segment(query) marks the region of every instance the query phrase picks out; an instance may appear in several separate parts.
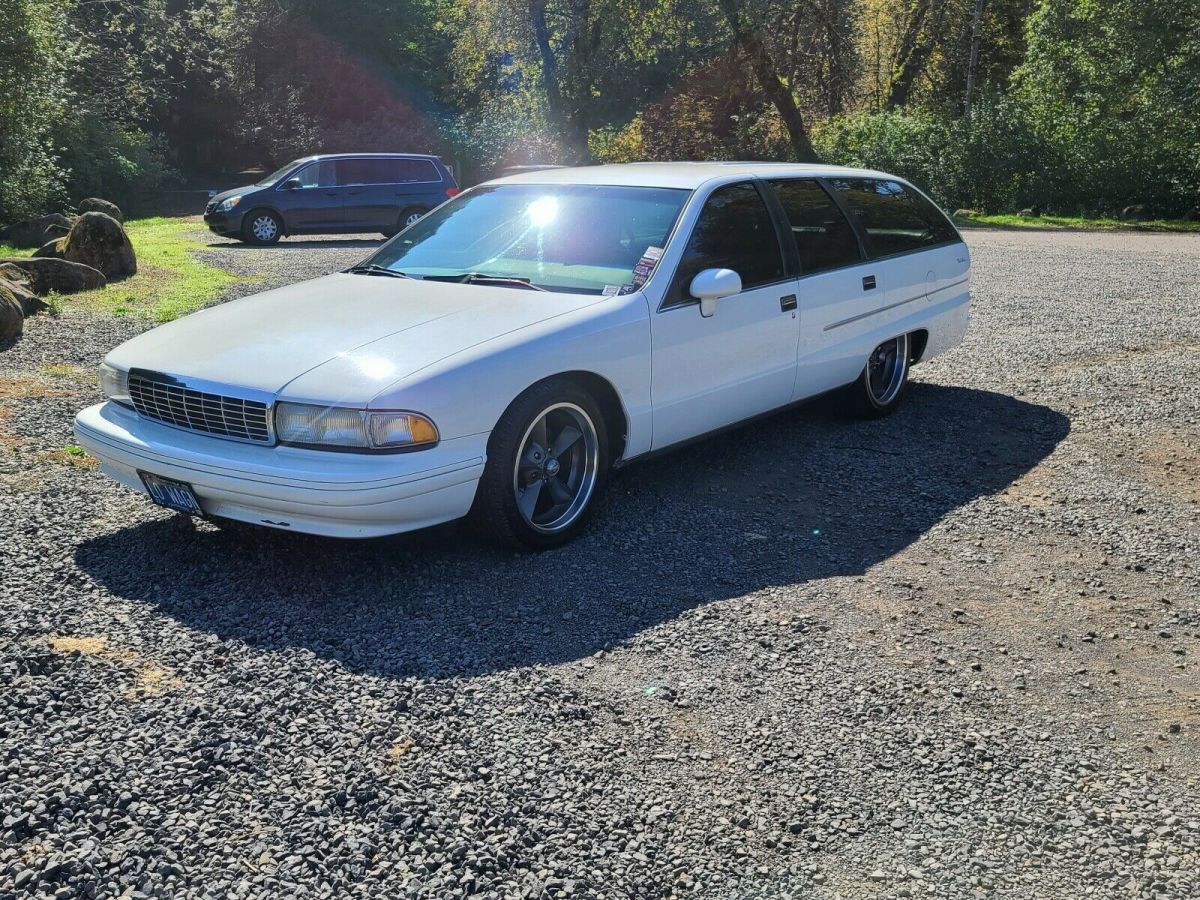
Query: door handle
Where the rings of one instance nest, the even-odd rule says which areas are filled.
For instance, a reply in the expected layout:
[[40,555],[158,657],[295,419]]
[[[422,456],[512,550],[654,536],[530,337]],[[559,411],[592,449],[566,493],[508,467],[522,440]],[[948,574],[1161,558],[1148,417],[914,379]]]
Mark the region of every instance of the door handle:
[[797,297],[793,294],[780,297],[780,310],[785,312],[795,310],[797,307]]
[[873,275],[869,275],[862,278],[863,291],[866,291],[876,289],[876,277]]

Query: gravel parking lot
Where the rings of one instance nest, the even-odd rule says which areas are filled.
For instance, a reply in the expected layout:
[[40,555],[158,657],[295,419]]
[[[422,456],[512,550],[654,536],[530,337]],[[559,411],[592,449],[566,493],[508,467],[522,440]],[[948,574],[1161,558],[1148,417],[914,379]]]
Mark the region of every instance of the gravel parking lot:
[[[619,472],[590,532],[577,544],[535,557],[482,548],[453,527],[358,544],[183,521],[110,482],[69,451],[71,416],[97,394],[92,372],[106,351],[145,324],[78,313],[29,320],[24,338],[0,357],[0,897],[412,897],[1194,898],[1200,895],[1200,390],[1200,239],[1188,236],[976,231],[967,235],[975,258],[973,329],[961,350],[918,368],[905,407],[881,423],[848,422],[826,401]],[[256,280],[242,294],[342,267],[365,255],[373,240],[293,240],[265,250],[212,240],[211,260]]]

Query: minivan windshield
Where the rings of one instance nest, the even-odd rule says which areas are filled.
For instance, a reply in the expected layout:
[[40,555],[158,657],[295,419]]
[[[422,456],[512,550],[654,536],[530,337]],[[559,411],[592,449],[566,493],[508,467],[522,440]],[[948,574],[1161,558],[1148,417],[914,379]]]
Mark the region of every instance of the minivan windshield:
[[290,171],[304,161],[304,157],[290,162],[254,185],[256,187],[268,187],[274,184]]
[[378,250],[364,265],[382,267],[416,278],[582,293],[615,294],[636,290],[649,276],[662,251],[690,191],[681,189],[595,185],[501,185],[474,188],[428,214]]

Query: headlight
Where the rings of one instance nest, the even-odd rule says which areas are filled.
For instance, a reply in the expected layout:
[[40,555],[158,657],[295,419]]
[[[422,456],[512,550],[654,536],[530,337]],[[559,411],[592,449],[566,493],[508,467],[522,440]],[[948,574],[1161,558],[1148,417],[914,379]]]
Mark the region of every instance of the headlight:
[[132,405],[129,390],[129,377],[128,372],[104,363],[99,367],[99,374],[101,390],[107,399],[126,405]]
[[353,408],[280,402],[276,405],[274,414],[276,436],[281,443],[368,451],[416,448],[435,444],[439,438],[436,427],[430,419],[417,413],[402,411],[371,411]]
[[219,212],[228,212],[238,205],[241,199],[240,195],[236,195],[220,202],[216,209]]

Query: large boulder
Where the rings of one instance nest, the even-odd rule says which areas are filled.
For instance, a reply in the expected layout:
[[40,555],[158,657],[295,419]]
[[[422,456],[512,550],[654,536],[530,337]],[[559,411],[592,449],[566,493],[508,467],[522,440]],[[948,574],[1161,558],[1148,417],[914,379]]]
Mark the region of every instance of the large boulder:
[[118,280],[137,273],[137,263],[133,247],[120,223],[109,215],[99,212],[86,212],[78,217],[67,236],[59,243],[55,243],[56,252],[61,252],[61,259],[86,265],[98,270],[109,280]]
[[0,282],[0,343],[6,343],[13,340],[21,335],[23,331],[24,314],[19,302],[6,287],[7,282]]
[[0,286],[17,300],[22,309],[23,315],[27,317],[47,310],[50,306],[30,290],[27,277],[17,269],[0,272]]
[[106,200],[98,198],[87,198],[79,202],[78,209],[80,213],[93,212],[100,212],[109,216],[118,222],[123,224],[124,220],[123,213],[116,204]]
[[105,286],[107,280],[101,272],[89,266],[60,259],[32,257],[0,258],[0,278],[10,269],[16,269],[28,280],[29,288],[34,294],[44,295],[52,291],[63,295]]
[[39,247],[52,237],[59,236],[70,228],[73,222],[65,216],[57,213],[48,215],[12,224],[0,230],[0,243],[22,248],[34,248]]
[[35,257],[52,258],[63,259],[65,248],[65,238],[60,237],[49,240],[32,254]]

